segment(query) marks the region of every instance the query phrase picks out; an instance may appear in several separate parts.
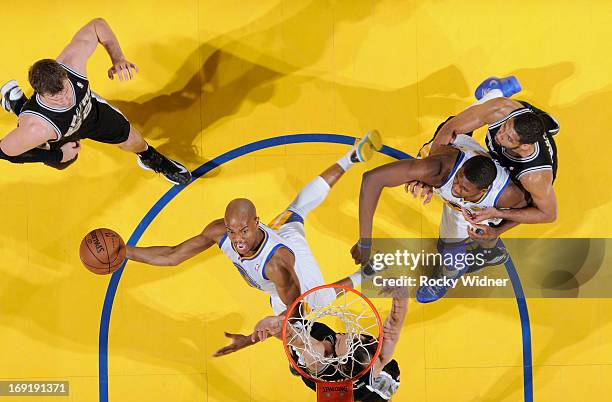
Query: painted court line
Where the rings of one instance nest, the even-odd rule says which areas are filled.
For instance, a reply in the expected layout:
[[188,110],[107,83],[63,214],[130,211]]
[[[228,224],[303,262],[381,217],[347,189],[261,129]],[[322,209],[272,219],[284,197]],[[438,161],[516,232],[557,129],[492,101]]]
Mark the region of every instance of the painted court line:
[[[334,134],[295,134],[270,138],[254,142],[229,151],[205,163],[192,172],[194,180],[223,164],[244,155],[263,149],[282,145],[302,143],[331,143],[353,145],[356,137]],[[532,361],[530,325],[528,311],[521,283],[511,258],[505,265],[515,293],[520,317],[522,336],[524,387],[524,402],[533,402]],[[109,402],[108,391],[108,335],[113,302],[127,259],[122,266],[111,276],[105,297],[101,316],[99,338],[99,402]],[[184,186],[174,186],[163,195],[144,216],[128,240],[127,244],[132,246],[136,244],[150,224],[164,207],[170,203],[174,197],[187,187],[190,183]],[[405,159],[412,158],[408,154],[393,148],[384,146],[379,152],[396,159]]]

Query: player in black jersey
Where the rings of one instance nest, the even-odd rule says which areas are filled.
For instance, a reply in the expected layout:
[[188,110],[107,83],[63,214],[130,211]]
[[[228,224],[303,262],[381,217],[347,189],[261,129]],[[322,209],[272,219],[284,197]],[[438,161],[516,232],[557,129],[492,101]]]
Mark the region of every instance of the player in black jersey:
[[486,125],[488,129],[486,143],[491,155],[508,169],[513,179],[519,182],[530,195],[533,203],[528,207],[519,209],[506,209],[486,208],[464,217],[474,225],[486,219],[503,219],[516,223],[502,228],[495,228],[484,225],[478,225],[479,233],[470,231],[470,237],[494,238],[518,223],[546,223],[555,222],[557,215],[557,203],[553,185],[557,169],[557,148],[553,137],[559,130],[559,125],[553,117],[528,103],[503,97],[498,97],[470,107],[458,115],[448,119],[441,128],[434,141],[434,146],[450,144],[458,134],[470,134],[475,130]]
[[[391,310],[383,325],[384,336],[380,353],[374,364],[364,375],[353,381],[353,393],[355,401],[368,402],[380,402],[389,401],[399,388],[400,382],[400,370],[397,361],[393,359],[394,350],[399,340],[401,330],[407,310],[407,298],[399,297],[393,297]],[[369,339],[362,339],[362,345],[356,348],[352,359],[343,364],[339,368],[343,373],[332,374],[337,368],[323,367],[308,355],[308,350],[301,349],[303,356],[299,356],[296,349],[292,349],[292,359],[308,372],[326,380],[341,380],[359,373],[370,363],[378,344],[373,338]],[[340,356],[346,354],[348,347],[347,334],[337,333],[323,323],[314,323],[310,333],[310,346],[319,353],[325,356],[331,355]],[[309,388],[316,390],[316,385],[311,379],[301,376],[302,380]],[[291,335],[291,327],[288,325],[288,334]],[[332,376],[325,376],[326,371]],[[297,338],[293,342],[300,342]]]
[[[388,402],[397,391],[400,384],[400,371],[397,361],[392,358],[398,341],[407,311],[408,298],[403,288],[391,290],[393,295],[391,311],[383,323],[383,341],[378,358],[367,372],[353,382],[354,400],[364,402]],[[308,355],[308,350],[312,349],[322,356],[341,356],[347,353],[348,345],[347,334],[337,333],[323,323],[315,322],[310,332],[309,349],[300,347],[300,336],[292,337],[292,324],[288,324],[287,333],[292,338],[292,342],[303,354],[298,355],[295,348],[292,349],[292,359],[306,371],[316,376],[330,381],[343,380],[358,374],[370,363],[378,345],[375,339],[365,335],[368,339],[362,339],[361,345],[356,347],[352,358],[343,364],[333,367],[323,366],[315,359]],[[270,334],[278,337],[282,327],[283,317],[275,317],[267,329]],[[236,343],[243,343],[244,347],[249,346],[250,336],[225,333]],[[302,380],[310,388],[316,391],[316,385],[311,379],[301,376]],[[242,348],[238,347],[226,352],[226,347],[217,352],[214,356],[219,356],[231,353]],[[294,375],[300,375],[294,368],[290,369]]]
[[121,150],[137,153],[137,162],[142,168],[160,173],[169,181],[175,184],[187,184],[191,179],[191,174],[185,166],[162,155],[146,142],[141,135],[120,112],[91,90],[86,73],[87,62],[99,43],[103,45],[111,58],[112,66],[108,71],[108,77],[112,80],[115,74],[121,80],[130,80],[138,70],[134,64],[126,60],[116,37],[107,23],[101,17],[93,20],[80,29],[68,45],[55,60],[45,59],[37,61],[29,70],[29,81],[36,92],[29,100],[13,79],[0,88],[2,108],[18,116],[18,127],[5,136],[0,142],[0,157],[14,163],[27,163],[40,162],[59,169],[64,169],[76,160],[80,149],[79,140],[86,139],[117,145]]

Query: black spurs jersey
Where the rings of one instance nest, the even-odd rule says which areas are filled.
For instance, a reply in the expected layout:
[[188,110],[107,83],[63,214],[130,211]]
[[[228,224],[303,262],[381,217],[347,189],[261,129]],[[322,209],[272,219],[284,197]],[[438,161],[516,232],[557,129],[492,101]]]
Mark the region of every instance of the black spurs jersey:
[[[523,101],[519,101],[524,107],[514,111],[504,118],[490,125],[489,124],[486,140],[487,147],[492,156],[500,162],[500,164],[508,169],[513,179],[518,180],[525,174],[532,172],[551,170],[553,175],[553,182],[556,177],[557,169],[557,149],[553,136],[558,133],[560,127],[557,121],[551,116],[545,112]],[[546,132],[541,140],[535,143],[535,149],[532,155],[525,157],[521,157],[513,156],[502,147],[494,141],[494,136],[506,120],[524,113],[535,113],[541,118],[545,126]]]
[[59,108],[53,107],[43,104],[39,94],[35,93],[24,105],[19,115],[34,115],[42,119],[51,126],[57,135],[57,139],[51,140],[40,146],[40,148],[49,149],[57,149],[67,142],[75,141],[79,141],[79,136],[75,135],[90,112],[92,107],[92,96],[88,81],[86,77],[76,72],[66,65],[60,63],[66,71],[70,86],[69,90],[73,92],[75,101],[72,106],[65,108]]
[[[371,402],[384,401],[388,400],[396,393],[400,383],[400,371],[396,360],[392,360],[386,364],[379,375],[374,378],[370,369],[362,376],[353,382],[354,401]],[[327,340],[335,346],[336,333],[326,325],[318,322],[313,324],[310,335],[314,338],[320,341]],[[328,380],[333,381],[345,379],[340,374],[330,375],[337,371],[335,368],[326,368],[318,376],[325,375],[327,370],[329,373]],[[304,383],[311,389],[316,391],[316,383],[308,378],[301,376]],[[292,358],[302,367],[300,356],[292,349]]]

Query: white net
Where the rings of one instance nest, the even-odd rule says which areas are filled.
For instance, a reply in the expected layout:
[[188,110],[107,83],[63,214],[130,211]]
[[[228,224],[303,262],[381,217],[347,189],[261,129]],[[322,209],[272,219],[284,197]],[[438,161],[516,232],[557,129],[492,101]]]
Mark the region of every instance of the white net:
[[304,301],[297,305],[287,322],[285,343],[292,356],[295,363],[316,381],[332,382],[350,380],[364,373],[372,360],[376,357],[379,346],[379,339],[381,335],[381,322],[375,310],[362,295],[353,290],[338,289],[339,297],[328,306],[309,306]]

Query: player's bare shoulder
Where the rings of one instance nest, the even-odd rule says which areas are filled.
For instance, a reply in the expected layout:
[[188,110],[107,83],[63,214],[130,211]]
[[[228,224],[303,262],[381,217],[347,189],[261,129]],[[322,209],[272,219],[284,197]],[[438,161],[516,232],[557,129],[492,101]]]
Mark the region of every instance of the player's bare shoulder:
[[520,182],[524,188],[529,191],[533,191],[542,188],[547,188],[552,186],[553,180],[553,176],[552,171],[548,170],[539,171],[531,172],[523,174],[520,178]]
[[498,208],[523,208],[527,206],[529,202],[529,196],[527,192],[520,186],[511,180],[510,180],[507,187],[503,192],[498,202]]
[[202,235],[218,243],[222,238],[226,235],[227,231],[224,220],[221,218],[213,221],[206,226],[203,231]]
[[295,261],[295,257],[293,253],[288,248],[284,247],[279,247],[274,253],[270,259],[266,269],[266,271],[269,275],[275,271],[278,272],[278,271],[292,269],[294,265]]
[[428,174],[430,183],[427,184],[438,186],[443,184],[450,173],[455,163],[460,152],[456,147],[451,144],[447,145],[440,145],[433,149],[431,154],[422,160],[428,162]]
[[24,135],[40,138],[42,144],[47,141],[56,139],[58,136],[55,130],[45,121],[41,118],[33,114],[23,113],[18,117],[18,130]]

